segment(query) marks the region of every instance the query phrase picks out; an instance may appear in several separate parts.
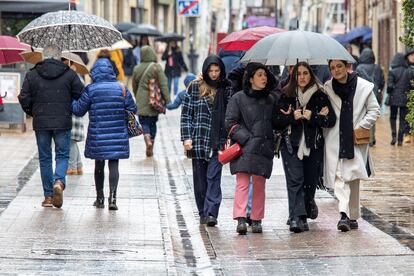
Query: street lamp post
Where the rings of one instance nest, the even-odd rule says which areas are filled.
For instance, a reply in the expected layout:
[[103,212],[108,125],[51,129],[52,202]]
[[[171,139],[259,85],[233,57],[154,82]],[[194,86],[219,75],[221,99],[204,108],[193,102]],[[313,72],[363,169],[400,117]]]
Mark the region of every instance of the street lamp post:
[[191,21],[193,21],[191,17],[190,19],[190,26],[191,26],[189,38],[190,46],[188,57],[190,61],[190,69],[193,74],[196,74],[196,68],[197,60],[199,55],[197,54],[196,53],[194,47],[194,40],[193,29],[195,24],[193,23],[196,23]]
[[278,2],[279,1],[275,0],[275,27],[278,27]]

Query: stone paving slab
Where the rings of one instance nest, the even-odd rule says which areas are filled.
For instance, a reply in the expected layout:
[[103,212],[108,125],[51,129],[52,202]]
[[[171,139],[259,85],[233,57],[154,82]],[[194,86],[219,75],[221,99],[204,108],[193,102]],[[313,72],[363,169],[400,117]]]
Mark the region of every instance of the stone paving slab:
[[[169,112],[169,118],[161,116],[154,158],[145,158],[142,137],[131,139],[131,159],[120,161],[119,211],[97,210],[91,206],[95,196],[93,174],[94,163],[90,160],[84,160],[84,176],[68,176],[68,187],[65,192],[63,209],[41,208],[42,194],[39,170],[37,171],[6,210],[0,214],[0,274],[25,274],[48,275],[52,274],[87,275],[93,274],[142,275],[294,275],[301,273],[308,275],[375,275],[414,275],[413,252],[395,239],[361,219],[359,231],[340,233],[335,229],[338,217],[335,200],[326,192],[318,190],[317,199],[321,214],[310,226],[310,232],[292,235],[285,224],[287,216],[287,202],[283,171],[280,160],[275,159],[274,172],[266,187],[266,217],[263,223],[264,233],[240,236],[235,232],[236,222],[232,220],[232,207],[235,182],[226,165],[223,172],[223,198],[218,227],[208,228],[199,225],[192,188],[192,176],[191,161],[184,157],[179,135],[179,111]],[[369,201],[376,197],[370,196]]]

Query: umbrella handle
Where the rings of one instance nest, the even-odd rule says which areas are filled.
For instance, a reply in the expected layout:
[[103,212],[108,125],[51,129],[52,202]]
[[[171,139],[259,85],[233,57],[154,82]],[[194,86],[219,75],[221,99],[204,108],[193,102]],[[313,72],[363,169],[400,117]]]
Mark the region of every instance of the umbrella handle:
[[6,98],[7,96],[7,92],[6,90],[4,95],[3,97],[0,93],[0,98]]

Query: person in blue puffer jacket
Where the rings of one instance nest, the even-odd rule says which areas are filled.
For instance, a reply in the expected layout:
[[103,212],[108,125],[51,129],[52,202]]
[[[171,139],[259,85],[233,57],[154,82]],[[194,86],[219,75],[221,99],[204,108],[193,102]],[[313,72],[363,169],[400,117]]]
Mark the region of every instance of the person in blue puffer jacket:
[[109,206],[109,210],[117,210],[116,199],[116,194],[119,177],[119,159],[128,159],[130,154],[127,127],[125,119],[125,109],[135,113],[137,112],[137,107],[131,94],[127,88],[122,86],[117,80],[110,62],[107,58],[99,58],[93,66],[91,73],[92,83],[85,87],[80,99],[72,102],[72,112],[77,116],[82,116],[89,111],[89,123],[85,149],[85,158],[95,159],[95,168],[94,175],[97,198],[93,205],[97,208],[104,208],[104,172],[105,160],[108,160],[109,172],[110,193],[108,201]]

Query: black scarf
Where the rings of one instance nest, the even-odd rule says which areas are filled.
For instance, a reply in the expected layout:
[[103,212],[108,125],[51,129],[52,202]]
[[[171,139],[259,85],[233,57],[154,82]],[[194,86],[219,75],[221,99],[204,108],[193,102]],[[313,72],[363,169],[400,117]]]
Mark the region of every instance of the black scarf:
[[332,86],[335,93],[337,95],[341,98],[342,102],[341,106],[340,117],[339,132],[340,130],[339,151],[339,158],[354,159],[354,150],[353,127],[353,101],[357,84],[357,73],[351,73],[347,75],[347,80],[345,84],[340,83],[335,79],[332,80]]
[[218,88],[213,102],[212,109],[212,118],[211,127],[212,125],[210,136],[211,144],[211,148],[215,151],[220,150],[221,145],[222,145],[227,137],[227,134],[225,126],[225,116],[227,103],[227,99],[226,92],[227,84],[226,80],[221,80],[216,88]]

